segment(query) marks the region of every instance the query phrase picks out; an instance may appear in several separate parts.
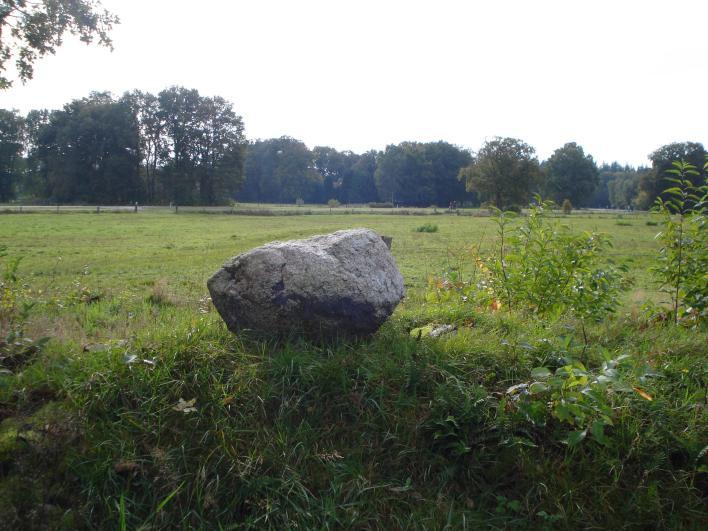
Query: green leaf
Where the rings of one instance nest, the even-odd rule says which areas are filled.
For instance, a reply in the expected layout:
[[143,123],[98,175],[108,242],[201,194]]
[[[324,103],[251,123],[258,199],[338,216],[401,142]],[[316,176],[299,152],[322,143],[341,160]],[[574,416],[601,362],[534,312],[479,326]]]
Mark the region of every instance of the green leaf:
[[681,194],[682,192],[682,190],[680,188],[676,187],[670,187],[672,188],[665,189],[663,192],[663,193],[668,194]]
[[602,420],[597,420],[592,423],[591,430],[592,435],[595,440],[599,443],[606,446],[609,445],[609,439],[605,436],[604,429],[606,423]]
[[548,390],[549,388],[546,384],[539,382],[534,382],[529,386],[529,390],[531,394],[536,394],[544,392]]
[[567,445],[571,447],[575,446],[584,440],[587,434],[587,430],[578,431],[570,432],[567,437],[564,441]]
[[544,367],[538,367],[531,370],[531,378],[538,380],[544,380],[550,377],[552,374],[550,370]]

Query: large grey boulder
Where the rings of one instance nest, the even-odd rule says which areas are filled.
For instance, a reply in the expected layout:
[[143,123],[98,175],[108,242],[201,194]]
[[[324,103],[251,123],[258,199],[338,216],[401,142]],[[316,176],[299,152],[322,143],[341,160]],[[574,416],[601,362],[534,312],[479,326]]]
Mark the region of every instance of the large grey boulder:
[[295,332],[317,337],[348,336],[363,336],[375,332],[391,314],[404,295],[403,279],[388,247],[377,233],[368,229],[353,229],[301,240],[269,243],[233,258],[209,279],[207,284],[213,303],[230,330],[251,329],[268,334],[285,335]]

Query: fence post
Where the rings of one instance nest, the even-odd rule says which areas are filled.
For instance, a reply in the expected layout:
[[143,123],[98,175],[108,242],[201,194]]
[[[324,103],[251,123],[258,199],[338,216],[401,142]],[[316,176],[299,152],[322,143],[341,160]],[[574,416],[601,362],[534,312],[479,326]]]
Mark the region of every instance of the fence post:
[[99,214],[100,214],[100,206],[97,205],[96,208],[96,213]]

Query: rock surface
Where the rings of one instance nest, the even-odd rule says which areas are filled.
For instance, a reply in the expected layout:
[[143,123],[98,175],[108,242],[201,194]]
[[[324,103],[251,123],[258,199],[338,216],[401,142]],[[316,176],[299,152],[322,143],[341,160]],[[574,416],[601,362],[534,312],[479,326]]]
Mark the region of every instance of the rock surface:
[[242,329],[252,329],[262,333],[280,335],[299,333],[320,337],[369,335],[377,330],[391,314],[404,295],[403,279],[387,246],[379,235],[368,229],[352,229],[301,240],[269,243],[233,258],[211,277],[207,283],[214,305],[232,332]]

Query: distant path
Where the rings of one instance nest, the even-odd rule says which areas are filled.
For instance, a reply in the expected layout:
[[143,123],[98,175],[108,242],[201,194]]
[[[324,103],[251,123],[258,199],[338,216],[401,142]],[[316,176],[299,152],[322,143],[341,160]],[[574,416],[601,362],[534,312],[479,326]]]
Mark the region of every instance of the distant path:
[[[486,209],[474,208],[460,208],[453,210],[429,207],[410,207],[374,208],[364,205],[339,206],[331,208],[326,205],[308,205],[300,206],[272,204],[240,203],[233,206],[186,206],[146,205],[29,205],[4,204],[0,206],[0,214],[43,213],[136,213],[142,212],[227,214],[232,215],[267,216],[327,215],[332,214],[370,214],[405,215],[444,215],[486,217],[491,215]],[[616,209],[579,209],[573,211],[573,215],[594,214],[624,215],[641,214],[645,212]]]

